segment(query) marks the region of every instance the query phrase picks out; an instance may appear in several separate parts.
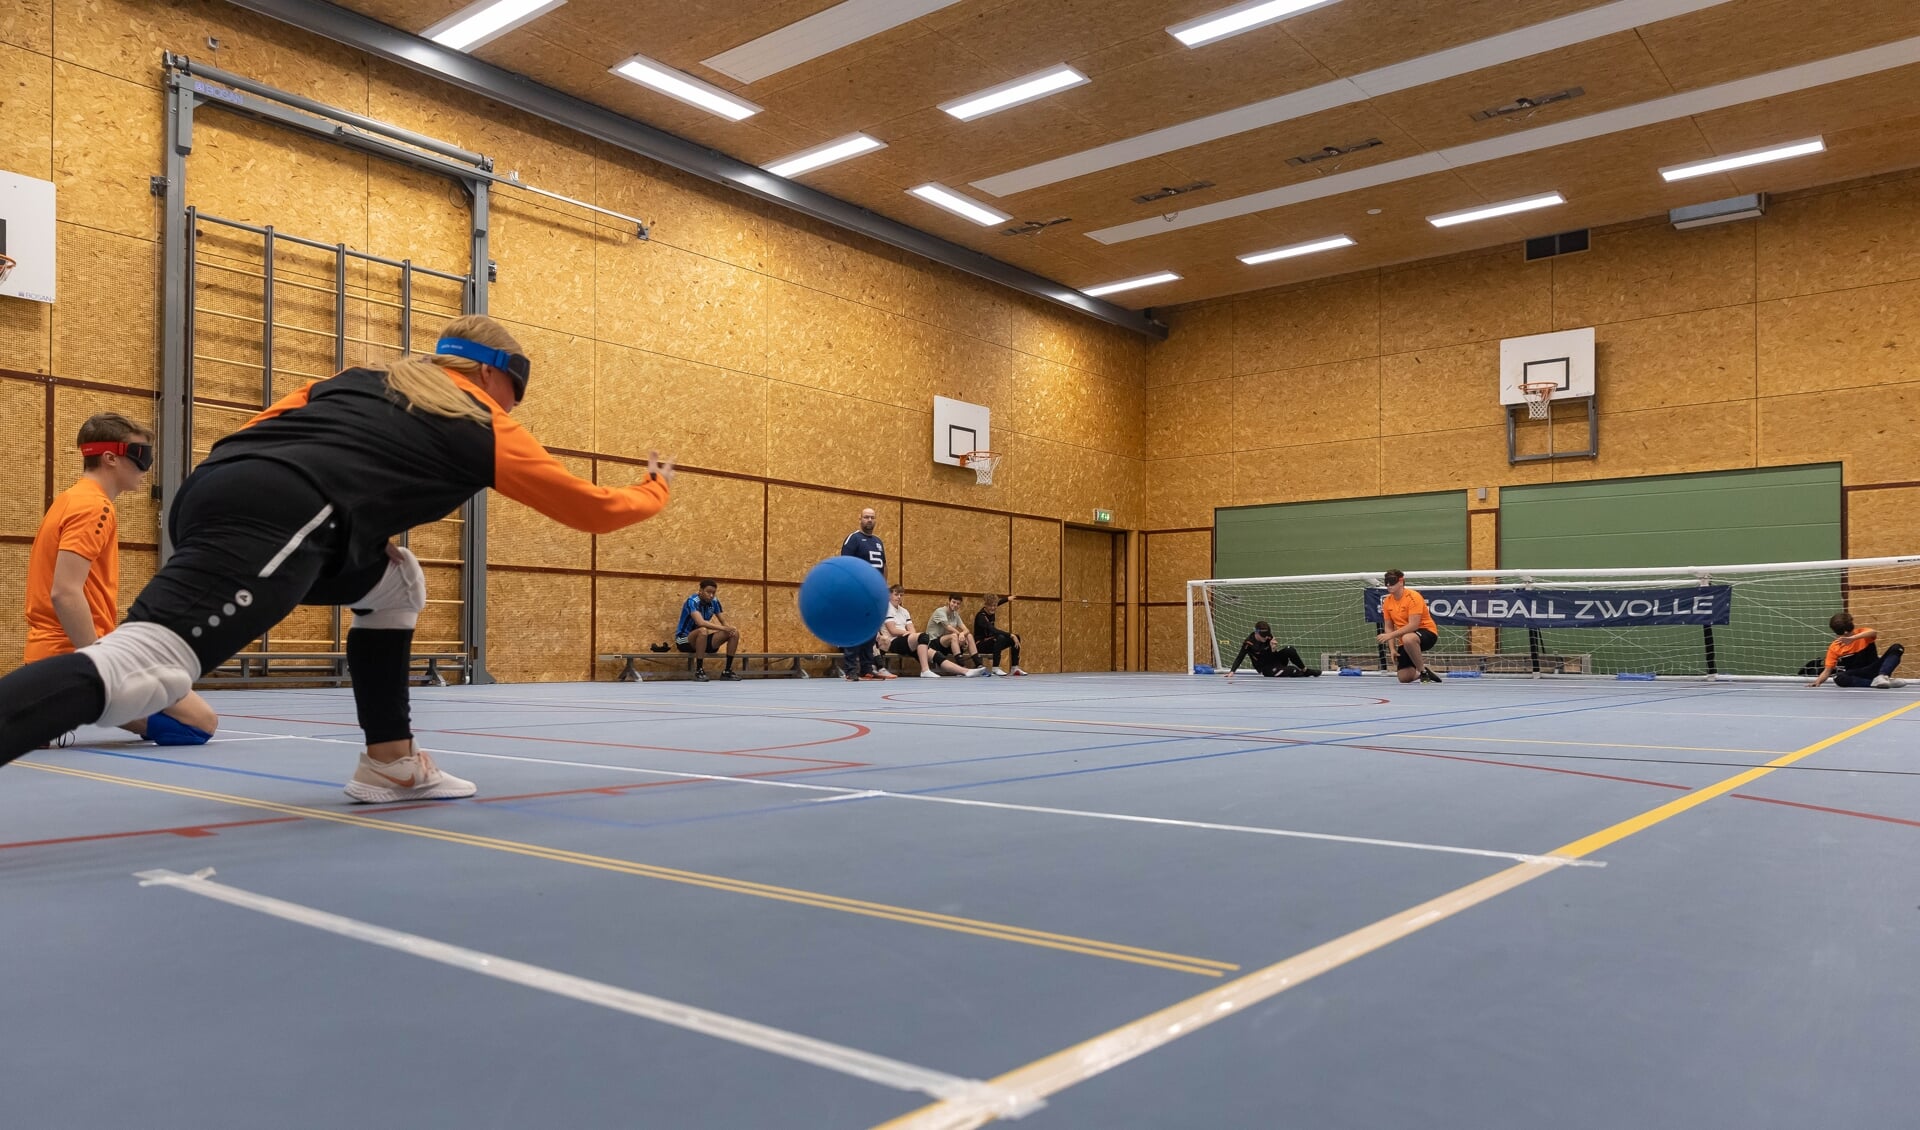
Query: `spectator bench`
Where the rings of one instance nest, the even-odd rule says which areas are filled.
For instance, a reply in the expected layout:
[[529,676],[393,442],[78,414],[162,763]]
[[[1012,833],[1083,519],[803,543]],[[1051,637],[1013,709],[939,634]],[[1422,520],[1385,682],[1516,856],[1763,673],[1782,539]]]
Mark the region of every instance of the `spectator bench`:
[[[631,652],[602,654],[597,658],[602,662],[622,662],[623,666],[617,677],[617,681],[628,682],[669,679],[692,679],[696,659],[706,660],[709,677],[716,677],[724,667],[727,658],[724,652],[699,655],[674,650],[663,652]],[[736,674],[743,678],[812,678],[802,663],[812,661],[827,661],[837,665],[843,661],[843,652],[739,652],[734,655]],[[636,664],[641,662],[661,664],[666,670],[643,676]],[[760,661],[760,670],[753,669],[754,660]]]
[[[216,668],[203,674],[197,685],[215,686],[273,681],[296,681],[330,685],[345,685],[350,682],[344,652],[245,651],[237,654]],[[467,681],[470,660],[463,652],[414,653],[410,658],[409,682],[425,686],[447,686],[449,681],[441,668],[443,664],[452,669],[463,683]]]

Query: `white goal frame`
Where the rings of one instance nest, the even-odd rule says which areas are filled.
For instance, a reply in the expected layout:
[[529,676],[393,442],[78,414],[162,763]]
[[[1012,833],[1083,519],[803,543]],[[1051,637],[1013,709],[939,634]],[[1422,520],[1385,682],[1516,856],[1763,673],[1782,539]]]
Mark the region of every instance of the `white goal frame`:
[[[1774,573],[1895,566],[1920,566],[1920,554],[1900,556],[1770,563],[1580,569],[1478,569],[1406,571],[1405,582],[1414,587],[1437,582],[1452,587],[1484,588],[1490,592],[1584,586],[1611,581],[1655,585],[1692,580],[1704,586],[1716,579]],[[1354,582],[1375,587],[1384,586],[1383,571],[1246,578],[1211,578],[1186,581],[1187,674],[1197,673],[1195,600],[1199,600],[1216,669],[1221,663],[1211,605],[1202,594],[1209,588],[1254,585]],[[1743,682],[1805,682],[1805,676],[1711,673],[1658,676],[1668,681]],[[1614,679],[1613,675],[1532,672],[1487,675],[1494,678]],[[1365,671],[1365,675],[1378,676],[1392,672]]]

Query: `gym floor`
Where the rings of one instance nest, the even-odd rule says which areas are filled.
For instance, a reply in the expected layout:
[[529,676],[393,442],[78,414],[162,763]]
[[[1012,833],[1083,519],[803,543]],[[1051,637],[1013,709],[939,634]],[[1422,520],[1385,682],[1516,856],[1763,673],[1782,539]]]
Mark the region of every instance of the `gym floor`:
[[0,772],[0,1013],[10,1022],[0,1077],[6,1126],[67,1127],[961,1127],[1016,1114],[1034,1128],[1193,1127],[1822,1127],[1911,1125],[1920,1028],[1920,770],[1913,764],[1920,700],[1904,692],[1686,683],[1483,680],[1404,686],[1382,677],[1281,680],[1104,675],[847,684],[839,680],[456,687],[415,692],[421,743],[482,789],[476,800],[366,809],[340,794],[359,744],[346,690],[217,692],[226,727],[210,747],[162,750],[98,729]]

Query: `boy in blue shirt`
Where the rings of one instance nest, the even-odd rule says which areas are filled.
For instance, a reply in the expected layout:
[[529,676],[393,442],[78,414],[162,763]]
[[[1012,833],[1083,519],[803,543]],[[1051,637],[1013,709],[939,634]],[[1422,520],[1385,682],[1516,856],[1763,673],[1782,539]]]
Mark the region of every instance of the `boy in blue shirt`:
[[708,681],[702,656],[717,653],[724,643],[727,656],[724,669],[720,677],[724,681],[738,681],[739,676],[733,672],[733,658],[739,642],[739,631],[723,622],[723,605],[717,598],[717,580],[701,579],[698,593],[689,596],[683,605],[674,635],[677,650],[696,655],[694,677],[695,681]]

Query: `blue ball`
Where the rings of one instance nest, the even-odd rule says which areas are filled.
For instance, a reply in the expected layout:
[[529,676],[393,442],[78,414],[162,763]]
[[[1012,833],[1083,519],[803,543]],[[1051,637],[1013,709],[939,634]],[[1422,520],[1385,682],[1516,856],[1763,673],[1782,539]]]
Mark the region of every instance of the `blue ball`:
[[848,556],[837,556],[823,560],[809,571],[799,590],[798,603],[801,618],[811,632],[829,645],[841,648],[853,647],[874,639],[887,614],[890,604],[888,587],[880,571],[862,559]]

